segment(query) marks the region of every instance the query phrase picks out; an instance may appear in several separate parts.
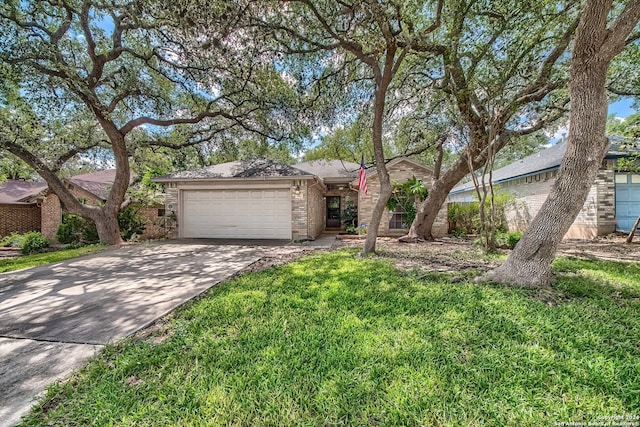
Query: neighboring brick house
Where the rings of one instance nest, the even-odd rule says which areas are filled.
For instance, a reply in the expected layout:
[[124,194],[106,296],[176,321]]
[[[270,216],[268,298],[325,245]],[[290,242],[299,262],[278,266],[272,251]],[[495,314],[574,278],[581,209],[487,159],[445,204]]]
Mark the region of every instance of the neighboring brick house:
[[[640,214],[640,174],[615,171],[617,159],[628,155],[620,151],[614,143],[604,159],[595,181],[592,185],[586,201],[576,219],[565,236],[568,239],[588,239],[618,231],[629,231],[635,220]],[[493,172],[493,182],[496,187],[515,196],[515,203],[506,213],[509,229],[513,230],[524,231],[538,212],[546,199],[556,178],[561,161],[566,149],[566,142],[561,142],[557,144]],[[471,181],[453,189],[449,196],[449,202],[466,202],[475,200],[475,189]]]
[[36,182],[31,182],[20,180],[12,180],[10,179],[0,184],[0,238],[10,234],[13,232],[24,233],[31,231],[39,231],[41,228],[41,205],[32,197],[44,191],[47,187],[46,183]]
[[[374,169],[368,171],[369,195],[359,194],[357,188],[359,164],[337,160],[304,162],[291,166],[264,159],[254,159],[215,165],[197,170],[180,172],[153,179],[165,184],[166,202],[166,211],[177,219],[177,229],[173,237],[186,238],[226,238],[291,239],[298,240],[317,237],[326,230],[332,231],[345,230],[341,218],[348,205],[358,205],[358,224],[367,224],[371,214],[371,209],[377,197],[377,182]],[[428,183],[432,173],[430,169],[410,159],[397,159],[389,163],[390,177],[401,182],[414,175]],[[398,235],[407,229],[390,229],[389,222],[393,215],[386,213],[380,228],[380,235]],[[437,231],[446,233],[446,210],[442,212]]]
[[[64,208],[59,199],[48,187],[46,183],[37,183],[21,181],[8,180],[0,186],[0,237],[15,232],[39,231],[51,241],[55,241],[56,232],[62,221],[62,215]],[[62,180],[70,191],[81,202],[88,205],[96,206],[105,202],[108,196],[115,177],[115,170],[105,170],[75,176]],[[162,226],[164,213],[164,207],[142,207],[138,213],[147,223],[145,232],[141,238],[154,238],[161,237],[166,234]]]

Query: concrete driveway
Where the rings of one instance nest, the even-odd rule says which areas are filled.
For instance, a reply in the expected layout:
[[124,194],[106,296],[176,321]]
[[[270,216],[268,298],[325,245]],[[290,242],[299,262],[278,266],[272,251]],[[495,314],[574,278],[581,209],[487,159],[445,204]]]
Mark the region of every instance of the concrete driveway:
[[134,333],[188,300],[261,258],[265,250],[275,250],[264,246],[206,244],[202,241],[170,241],[110,249],[99,254],[11,273],[0,273],[0,426],[12,426],[18,423],[47,385],[66,376],[75,368],[80,366],[103,345]]

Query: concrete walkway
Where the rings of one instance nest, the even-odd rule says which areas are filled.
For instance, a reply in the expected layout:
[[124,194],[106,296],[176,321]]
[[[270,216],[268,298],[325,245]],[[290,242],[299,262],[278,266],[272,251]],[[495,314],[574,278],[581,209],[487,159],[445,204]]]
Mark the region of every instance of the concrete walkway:
[[[103,345],[130,335],[221,281],[261,258],[263,254],[277,248],[263,246],[211,244],[205,241],[169,241],[110,249],[99,254],[11,273],[0,274],[0,427],[16,425],[48,384],[65,377],[74,369],[79,367]],[[273,246],[283,243],[270,242]]]

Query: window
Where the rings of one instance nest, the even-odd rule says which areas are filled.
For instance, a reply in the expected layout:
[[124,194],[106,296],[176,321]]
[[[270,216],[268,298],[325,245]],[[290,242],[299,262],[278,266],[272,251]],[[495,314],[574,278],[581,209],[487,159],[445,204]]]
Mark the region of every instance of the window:
[[166,213],[165,209],[163,208],[159,208],[157,211],[157,216],[160,217],[164,217]]
[[393,212],[389,224],[389,229],[404,229],[409,227],[405,224],[405,222],[404,215],[406,215],[402,212]]
[[389,221],[389,229],[393,229],[400,230],[409,228],[410,226],[407,219],[407,214],[404,210],[401,203],[399,204],[395,211],[390,211],[391,217]]
[[623,174],[617,173],[615,176],[615,183],[618,184],[626,184],[627,182],[627,174]]
[[640,183],[640,175],[636,174],[632,174],[634,175],[631,175],[631,183],[636,184]]

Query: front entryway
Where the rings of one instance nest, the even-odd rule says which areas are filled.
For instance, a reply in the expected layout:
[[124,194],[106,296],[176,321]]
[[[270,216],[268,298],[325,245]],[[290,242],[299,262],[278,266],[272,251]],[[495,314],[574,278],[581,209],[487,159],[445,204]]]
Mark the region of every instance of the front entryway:
[[326,196],[326,207],[327,211],[326,218],[326,228],[331,229],[339,229],[341,226],[341,196]]

